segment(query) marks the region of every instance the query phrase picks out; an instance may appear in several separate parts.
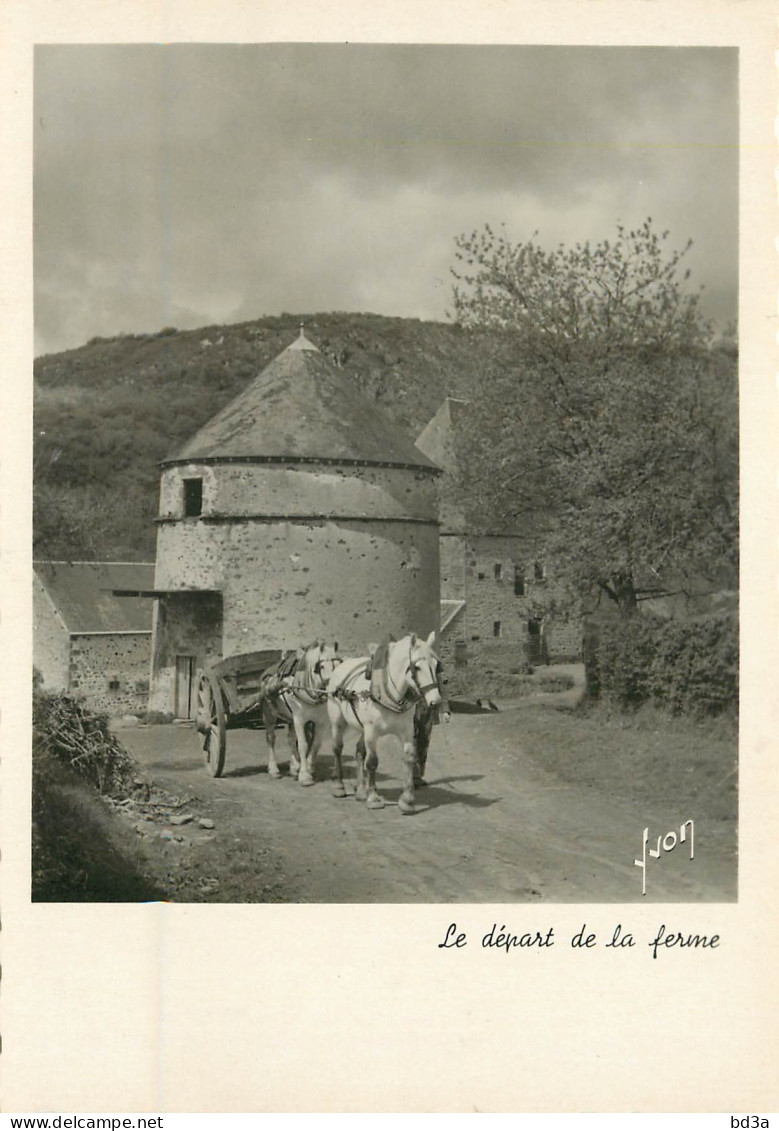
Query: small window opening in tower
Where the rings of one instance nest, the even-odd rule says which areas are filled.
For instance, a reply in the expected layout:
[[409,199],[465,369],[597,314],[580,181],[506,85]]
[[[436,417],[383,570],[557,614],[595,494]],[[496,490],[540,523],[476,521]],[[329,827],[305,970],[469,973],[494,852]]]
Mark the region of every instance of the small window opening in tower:
[[202,494],[203,482],[202,478],[189,478],[183,480],[184,486],[184,511],[185,517],[193,517],[200,516],[202,512]]
[[525,586],[524,567],[516,565],[514,571],[514,594],[517,596],[525,596]]
[[502,563],[495,563],[494,568],[494,577],[496,581],[500,581],[502,578]]
[[502,633],[501,621],[497,621],[493,622],[493,637],[500,637]]
[[545,567],[543,562],[536,561],[534,565],[534,577],[536,581],[541,581],[545,580]]

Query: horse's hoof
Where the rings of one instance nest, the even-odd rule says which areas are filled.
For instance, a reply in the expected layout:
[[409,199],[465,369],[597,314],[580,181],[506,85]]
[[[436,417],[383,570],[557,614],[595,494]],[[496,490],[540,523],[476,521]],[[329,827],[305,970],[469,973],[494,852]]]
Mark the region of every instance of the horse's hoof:
[[365,801],[368,796],[367,792],[364,788],[359,790],[359,788],[355,790],[354,796],[356,800],[361,801]]
[[268,768],[268,774],[269,778],[276,780],[281,778],[282,775],[278,768]]
[[332,790],[333,796],[337,798],[341,798],[346,796],[346,791],[345,787],[342,783],[338,783],[333,785]]
[[313,786],[315,783],[315,779],[310,775],[299,774],[298,781],[299,785],[304,786]]
[[401,812],[405,815],[412,815],[417,811],[414,803],[405,799],[401,796],[398,802],[398,806]]
[[428,783],[427,783],[426,779],[422,778],[414,778],[414,788],[421,788],[426,787]]
[[385,800],[378,794],[368,795],[367,803],[367,807],[371,809],[383,809],[385,806]]

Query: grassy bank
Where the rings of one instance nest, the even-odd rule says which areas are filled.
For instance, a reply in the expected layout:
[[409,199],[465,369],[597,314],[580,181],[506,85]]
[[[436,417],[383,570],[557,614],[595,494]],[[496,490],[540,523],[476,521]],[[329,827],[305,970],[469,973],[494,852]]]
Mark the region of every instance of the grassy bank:
[[38,765],[35,772],[33,804],[32,899],[44,902],[131,902],[160,900],[166,898],[166,891],[152,859],[141,849],[136,835],[109,806],[104,798],[72,771],[50,763],[45,766]]
[[737,816],[737,729],[734,721],[726,718],[699,722],[683,717],[673,717],[650,706],[626,715],[599,705],[569,713],[529,706],[518,712],[505,712],[501,724],[516,735],[533,763],[562,779],[649,807],[673,802],[695,806],[699,813],[714,819],[735,820]]

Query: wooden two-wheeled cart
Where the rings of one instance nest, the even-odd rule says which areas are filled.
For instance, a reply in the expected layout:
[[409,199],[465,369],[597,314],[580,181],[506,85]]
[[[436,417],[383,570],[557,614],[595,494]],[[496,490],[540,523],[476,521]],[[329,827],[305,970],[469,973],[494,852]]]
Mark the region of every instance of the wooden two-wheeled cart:
[[267,670],[280,662],[283,653],[279,650],[265,650],[231,656],[215,664],[201,675],[198,686],[195,720],[196,731],[201,735],[206,768],[212,776],[219,777],[223,771],[226,757],[227,731],[235,729],[264,729],[261,688],[261,677]]

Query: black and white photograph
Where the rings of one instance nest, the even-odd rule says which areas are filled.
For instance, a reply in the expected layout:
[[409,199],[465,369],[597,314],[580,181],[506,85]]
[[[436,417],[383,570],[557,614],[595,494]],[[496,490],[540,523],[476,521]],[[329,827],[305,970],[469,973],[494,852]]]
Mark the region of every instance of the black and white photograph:
[[29,0],[5,8],[0,39],[0,129],[5,161],[0,218],[3,455],[0,459],[0,791],[4,1111],[45,1115],[51,1128],[88,1128],[85,1113],[136,1113],[126,1126],[184,1131],[184,1119],[283,1113],[591,1113],[715,1113],[716,1128],[758,1127],[779,1101],[775,964],[779,619],[777,507],[775,12],[771,0],[507,0],[499,5],[415,3],[158,0]]
[[35,738],[33,899],[61,901],[368,902],[719,901],[736,899],[738,639],[738,54],[737,49],[303,44],[37,47],[35,61]]

